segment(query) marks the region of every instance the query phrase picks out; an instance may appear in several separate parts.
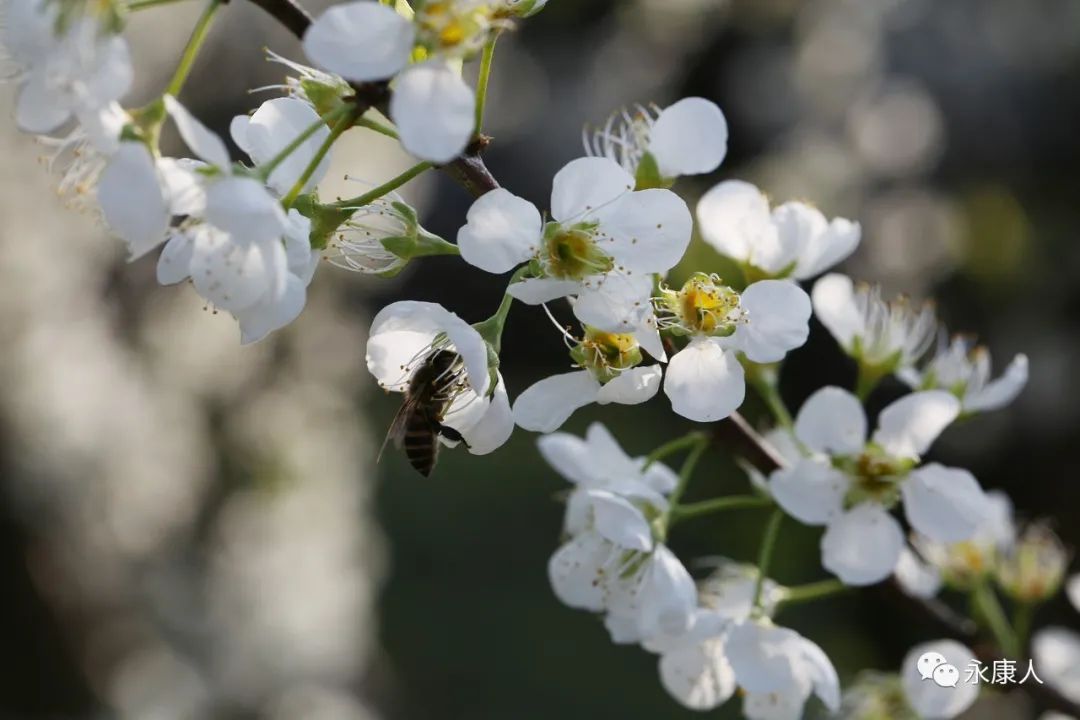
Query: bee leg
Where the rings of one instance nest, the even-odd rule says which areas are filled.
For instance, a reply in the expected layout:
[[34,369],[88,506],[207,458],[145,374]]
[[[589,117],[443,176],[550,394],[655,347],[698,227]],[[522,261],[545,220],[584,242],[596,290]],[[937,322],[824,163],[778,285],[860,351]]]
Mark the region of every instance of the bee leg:
[[465,440],[461,433],[453,428],[441,423],[438,426],[438,430],[441,435],[450,441],[463,444],[468,449],[469,445]]

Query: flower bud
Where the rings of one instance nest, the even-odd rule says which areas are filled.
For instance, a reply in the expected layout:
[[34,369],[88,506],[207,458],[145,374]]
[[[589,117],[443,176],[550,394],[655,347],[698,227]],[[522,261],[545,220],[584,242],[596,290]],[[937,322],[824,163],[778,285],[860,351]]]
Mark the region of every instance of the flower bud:
[[1010,553],[1001,559],[997,568],[997,580],[1002,589],[1015,600],[1025,603],[1042,602],[1052,597],[1061,586],[1068,562],[1068,555],[1062,543],[1055,533],[1045,524],[1033,524],[1026,529]]

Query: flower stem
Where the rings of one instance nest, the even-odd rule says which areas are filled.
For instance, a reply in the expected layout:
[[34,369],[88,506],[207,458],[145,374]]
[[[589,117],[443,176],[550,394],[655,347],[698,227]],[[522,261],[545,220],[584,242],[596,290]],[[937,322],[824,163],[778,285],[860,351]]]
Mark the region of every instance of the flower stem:
[[766,405],[776,421],[781,426],[787,428],[793,428],[793,419],[779,392],[776,375],[776,370],[772,368],[760,368],[747,373],[747,379]]
[[364,206],[402,186],[427,170],[434,166],[428,162],[421,162],[392,179],[368,192],[356,197],[331,203],[330,207],[335,207],[343,209],[352,208],[358,208]]
[[669,496],[670,508],[677,507],[680,499],[684,493],[696,466],[708,444],[708,437],[701,433],[692,433],[690,450],[680,469],[678,482],[675,488]]
[[754,612],[760,612],[762,605],[762,598],[764,581],[768,574],[780,526],[785,515],[781,508],[776,508],[771,515],[766,526],[759,552],[758,563],[758,575],[755,587],[753,604]]
[[334,124],[329,134],[285,197],[281,201],[283,208],[287,211],[292,205],[338,138],[353,124],[352,112],[340,115]]
[[673,519],[681,520],[729,510],[772,507],[773,501],[769,498],[751,495],[741,495],[723,497],[692,503],[671,506],[671,514]]
[[340,105],[326,113],[310,125],[273,157],[267,162],[259,167],[259,171],[264,179],[268,178],[279,165],[283,162],[305,142],[315,134],[319,129],[332,122],[336,122],[341,116],[354,112],[354,108],[349,105]]
[[127,11],[136,11],[162,5],[170,4],[180,0],[132,0],[126,4]]
[[[514,299],[509,293],[505,291],[499,306],[494,315],[486,320],[474,325],[476,329],[485,340],[489,343],[497,355],[501,350],[501,338],[508,315]],[[514,272],[508,283],[508,287],[521,279],[528,271],[528,265],[523,265]]]
[[200,50],[206,39],[215,13],[222,4],[222,0],[210,0],[197,21],[172,78],[167,87],[165,93],[176,97],[182,89],[189,75]]
[[377,121],[362,117],[356,120],[355,125],[367,128],[385,136],[395,139],[399,139],[398,133],[391,127]]
[[693,431],[685,435],[670,441],[660,446],[651,452],[647,457],[643,469],[646,469],[654,463],[669,455],[691,446],[698,442],[702,434],[697,431]]
[[475,111],[475,132],[478,136],[482,129],[493,59],[498,36],[496,35],[483,47],[477,85]]
[[829,579],[816,582],[786,588],[780,600],[780,604],[784,605],[805,603],[837,595],[853,589],[837,579]]
[[1022,654],[1026,654],[1035,607],[1031,602],[1019,601],[1014,609],[1012,626],[1014,631],[1018,652]]
[[984,581],[977,584],[971,592],[971,601],[974,609],[986,624],[999,646],[1006,656],[1016,659],[1020,655],[1017,636],[1010,624],[997,596],[988,582]]

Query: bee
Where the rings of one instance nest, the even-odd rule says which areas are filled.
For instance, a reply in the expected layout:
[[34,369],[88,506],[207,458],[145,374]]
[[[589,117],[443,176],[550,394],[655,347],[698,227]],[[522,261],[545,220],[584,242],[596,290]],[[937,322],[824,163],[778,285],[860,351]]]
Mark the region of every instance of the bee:
[[465,373],[461,356],[453,351],[443,349],[435,352],[414,371],[405,392],[405,398],[391,425],[383,445],[392,440],[396,448],[403,449],[412,467],[425,477],[429,476],[437,461],[440,445],[440,437],[456,443],[464,443],[464,439],[459,432],[443,423],[443,418],[457,392],[461,391]]

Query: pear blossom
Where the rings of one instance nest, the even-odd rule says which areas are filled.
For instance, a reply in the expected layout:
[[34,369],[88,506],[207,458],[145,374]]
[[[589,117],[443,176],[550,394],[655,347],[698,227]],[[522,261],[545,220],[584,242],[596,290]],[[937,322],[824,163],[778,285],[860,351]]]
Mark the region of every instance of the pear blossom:
[[391,193],[364,206],[353,208],[350,217],[342,223],[328,240],[322,257],[337,267],[366,274],[393,276],[407,264],[407,260],[394,253],[388,246],[392,247],[394,241],[408,239],[425,231],[417,224],[415,212],[405,206],[399,195]]
[[1031,523],[1026,528],[999,559],[995,566],[997,582],[1002,589],[1016,601],[1024,603],[1039,603],[1053,597],[1060,589],[1065,576],[1069,559],[1069,553],[1056,533],[1046,523]]
[[937,567],[927,562],[908,546],[903,546],[893,573],[894,578],[903,592],[912,597],[926,599],[935,597],[943,585],[942,573]]
[[[267,100],[251,115],[237,115],[231,122],[230,135],[239,148],[249,155],[257,167],[268,163],[312,126],[320,121],[320,116],[308,103],[296,98],[285,97]],[[267,185],[281,195],[287,194],[300,177],[330,135],[330,128],[323,124],[277,165],[267,180]],[[311,192],[327,173],[331,159],[331,153],[326,153],[302,189],[303,193]]]
[[698,97],[691,97],[680,100],[667,108],[637,106],[633,110],[623,109],[611,115],[605,125],[590,132],[588,128],[582,133],[586,155],[608,158],[616,162],[637,180],[637,188],[669,186],[679,176],[711,173],[721,164],[727,152],[728,126],[722,111],[711,101]]
[[818,209],[801,202],[787,202],[771,210],[767,197],[755,186],[745,181],[731,180],[718,183],[703,196],[697,205],[697,220],[703,239],[716,250],[740,264],[748,280],[788,277],[803,280],[816,276],[845,259],[855,250],[861,239],[860,224],[844,218],[828,220]]
[[[595,402],[601,404],[617,403],[631,405],[646,402],[659,390],[662,374],[659,364],[642,365],[641,346],[637,334],[606,333],[586,326],[583,339],[579,340],[567,334],[568,344],[573,343],[570,354],[578,370],[551,376],[541,380],[526,389],[514,402],[513,411],[516,424],[525,429],[541,432],[552,432],[562,425],[575,410]],[[657,336],[658,352],[663,352]]]
[[94,112],[82,113],[81,122],[62,136],[41,135],[36,140],[51,151],[43,158],[50,173],[56,173],[60,176],[57,191],[60,196],[79,209],[90,209],[95,208],[87,200],[96,196],[97,186],[110,158],[121,146],[121,133],[131,117],[114,101]]
[[879,582],[895,570],[905,544],[900,525],[888,511],[902,500],[909,523],[919,533],[937,542],[953,543],[971,539],[989,513],[987,497],[974,477],[967,471],[933,463],[919,467],[920,458],[936,438],[960,414],[959,400],[944,391],[926,391],[908,395],[888,406],[880,415],[878,429],[867,442],[867,420],[859,400],[848,391],[829,386],[814,393],[799,411],[793,432],[811,454],[792,466],[775,471],[769,479],[773,497],[784,510],[805,524],[827,526],[821,542],[823,566],[849,585],[867,585]]
[[467,213],[467,224],[458,232],[458,245],[465,261],[490,273],[504,273],[525,262],[530,262],[533,276],[509,286],[508,293],[526,304],[539,304],[566,296],[575,296],[574,313],[581,322],[607,332],[628,333],[647,327],[653,314],[649,303],[653,273],[665,273],[680,260],[690,241],[692,218],[683,200],[664,188],[634,191],[635,179],[614,161],[604,158],[579,158],[568,163],[554,177],[551,201],[551,220],[545,223],[538,209],[531,203],[503,189],[492,190],[476,200]]
[[778,362],[789,351],[804,344],[809,332],[810,301],[803,289],[788,281],[768,280],[756,282],[740,293],[722,283],[718,277],[696,273],[678,291],[663,287],[656,303],[659,327],[664,331],[689,338],[689,343],[670,359],[663,387],[676,413],[695,421],[710,422],[727,417],[742,404],[745,396],[745,377],[736,353],[742,352],[750,361],[759,363]]
[[538,438],[537,445],[541,455],[562,477],[575,485],[567,500],[564,532],[572,537],[586,530],[588,515],[588,504],[584,492],[591,489],[605,490],[626,496],[640,497],[661,508],[664,504],[663,498],[676,487],[677,477],[671,469],[659,462],[647,464],[645,457],[631,457],[625,452],[607,429],[601,423],[591,423],[583,439],[567,433],[551,433]]
[[1041,679],[1071,701],[1080,704],[1080,634],[1073,630],[1058,626],[1050,626],[1037,631],[1032,638],[1031,651],[1034,665]]
[[[462,79],[460,71],[449,61],[466,57],[480,49],[494,33],[507,25],[500,4],[473,0],[445,0],[425,3],[419,7],[411,21],[390,7],[371,0],[358,0],[332,6],[314,21],[304,35],[303,46],[308,58],[318,66],[347,80],[360,83],[396,79],[388,110],[405,149],[423,159],[437,163],[449,162],[464,150],[474,130],[475,93]],[[422,48],[428,60],[413,65],[409,64],[415,48]]]
[[[453,368],[455,378],[445,384],[451,389],[446,411],[439,422],[460,433],[470,453],[478,455],[488,454],[504,444],[512,433],[513,425],[505,384],[500,374],[489,369],[488,358],[489,346],[476,329],[436,303],[402,301],[387,306],[377,314],[372,324],[367,344],[366,361],[368,369],[383,389],[392,392],[406,392],[414,374],[438,352],[452,352],[460,358]],[[452,441],[439,437],[448,446]]]
[[751,619],[738,624],[731,630],[726,642],[726,652],[737,682],[744,692],[743,715],[750,720],[796,720],[802,716],[804,704],[814,694],[832,713],[839,709],[840,701],[839,681],[835,668],[820,647],[791,629],[778,626],[766,619]]
[[9,0],[5,8],[5,20],[0,41],[18,68],[19,90],[15,108],[16,122],[23,131],[39,134],[54,131],[74,117],[79,119],[97,112],[124,96],[132,85],[133,73],[129,50],[126,41],[105,24],[109,14],[91,7],[37,0]]
[[[925,573],[938,579],[937,586],[944,582],[955,588],[967,589],[993,572],[1001,558],[1012,551],[1017,534],[1012,505],[1007,495],[1000,491],[988,491],[986,495],[986,514],[970,538],[958,543],[944,543],[935,541],[918,533],[912,533],[911,542],[918,554],[906,549],[897,568],[897,578],[904,589],[915,596],[931,596],[936,593],[937,587],[927,594],[918,590],[919,582],[917,566],[925,567]],[[924,581],[928,592],[930,581]]]
[[320,116],[331,112],[343,99],[352,95],[354,90],[345,79],[337,75],[294,61],[267,49],[267,60],[284,66],[295,74],[286,76],[282,84],[265,86],[258,90],[283,92],[287,97],[305,102]]
[[927,671],[934,668],[919,667],[919,660],[929,653],[939,655],[938,659],[962,672],[976,656],[971,649],[954,640],[939,640],[918,645],[910,650],[903,661],[901,671],[901,685],[908,703],[921,719],[942,720],[955,717],[966,711],[977,699],[979,692],[979,684],[960,681],[954,686],[941,686],[925,675]]
[[935,352],[923,367],[903,367],[896,373],[900,379],[914,389],[942,389],[954,393],[961,401],[964,413],[968,414],[999,409],[1011,403],[1023,389],[1028,379],[1028,357],[1023,354],[1016,355],[1001,376],[992,380],[990,354],[986,348],[975,345],[971,338],[956,336],[949,342],[940,341]]
[[897,372],[913,366],[922,358],[933,343],[937,328],[935,310],[930,302],[915,309],[904,296],[888,303],[882,299],[880,287],[861,284],[856,287],[848,276],[830,273],[818,280],[812,291],[814,313],[847,354],[854,358],[863,366],[881,375]]

